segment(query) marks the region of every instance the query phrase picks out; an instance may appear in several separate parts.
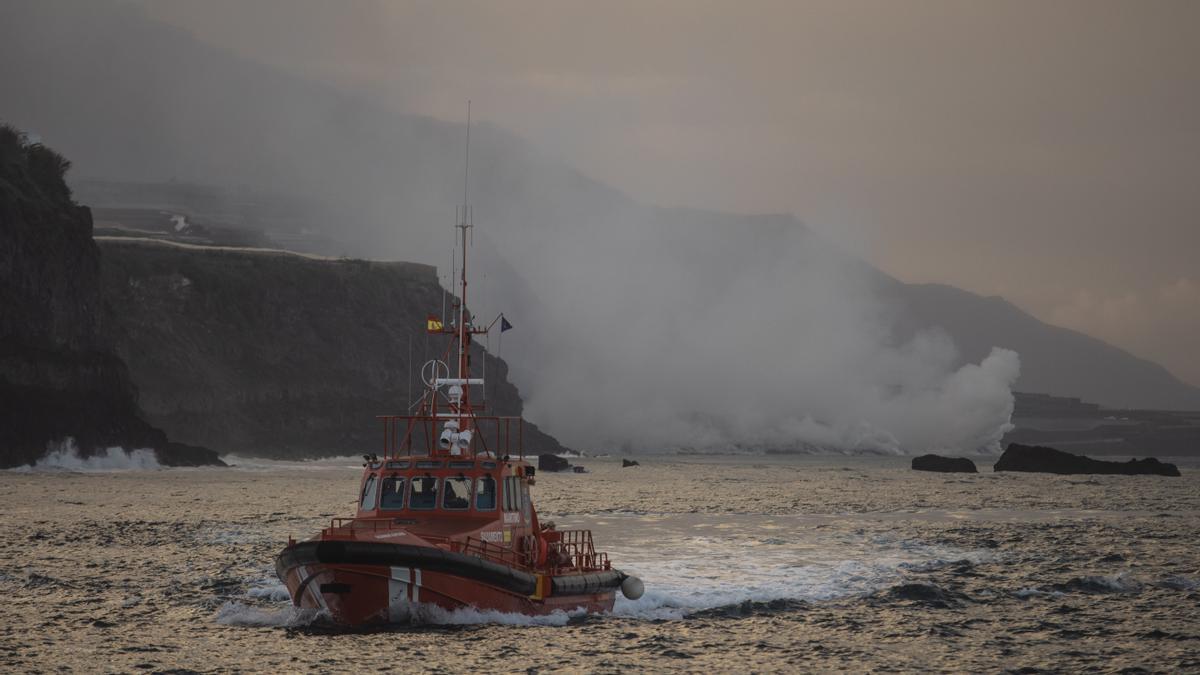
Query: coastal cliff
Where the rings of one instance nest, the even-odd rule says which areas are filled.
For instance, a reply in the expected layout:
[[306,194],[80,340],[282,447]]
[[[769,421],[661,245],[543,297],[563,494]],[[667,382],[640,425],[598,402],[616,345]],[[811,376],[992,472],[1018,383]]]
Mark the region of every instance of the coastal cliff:
[[[375,415],[405,413],[409,399],[421,392],[420,365],[431,358],[441,358],[445,340],[424,334],[426,313],[441,309],[444,295],[434,267],[412,263],[326,258],[272,250],[202,246],[124,238],[98,238],[105,260],[103,271],[105,334],[128,364],[147,418],[177,439],[241,455],[299,458],[380,452],[382,429]],[[473,344],[473,372],[487,372],[489,408],[499,415],[520,415],[523,406],[518,391],[507,379],[507,365]],[[524,425],[525,454],[558,453],[565,448],[528,422]]]
[[101,256],[92,238],[91,211],[75,203],[63,177],[70,163],[51,149],[30,141],[11,127],[0,125],[0,446],[0,468],[33,463],[52,447],[72,437],[82,457],[112,447],[153,448],[163,464],[219,463],[214,452],[169,443],[166,435],[140,417],[135,391],[124,363],[114,354],[100,334]]

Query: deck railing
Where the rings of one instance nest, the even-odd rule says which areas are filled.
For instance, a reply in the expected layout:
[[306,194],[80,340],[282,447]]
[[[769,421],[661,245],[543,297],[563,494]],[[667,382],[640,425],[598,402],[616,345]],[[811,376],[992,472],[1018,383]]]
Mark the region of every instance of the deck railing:
[[[507,545],[486,541],[469,535],[464,541],[423,533],[417,534],[421,539],[455,552],[480,558],[532,573],[545,573],[554,574],[611,570],[611,564],[606,553],[595,551],[591,530],[546,530],[541,534],[547,548],[545,565],[537,565],[539,553],[532,540],[527,537]],[[402,518],[352,518],[339,517],[331,519],[330,526],[322,531],[322,538],[359,530],[377,531],[404,528],[412,522]]]
[[[450,455],[449,451],[437,447],[437,438],[440,428],[440,423],[448,419],[457,419],[457,415],[441,414],[425,415],[381,415],[376,417],[383,422],[384,439],[382,458],[388,458],[405,455]],[[477,431],[472,440],[471,454],[501,457],[507,455],[523,459],[523,417],[469,414],[463,416],[469,418]]]

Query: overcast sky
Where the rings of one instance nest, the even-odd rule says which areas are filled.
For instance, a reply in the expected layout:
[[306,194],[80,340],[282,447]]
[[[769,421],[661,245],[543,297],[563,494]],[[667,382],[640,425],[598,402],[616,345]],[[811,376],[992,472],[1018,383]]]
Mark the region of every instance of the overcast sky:
[[1195,384],[1200,379],[1200,131],[1200,2],[965,2],[577,2],[272,2],[155,0],[143,3],[151,15],[193,31],[197,37],[259,61],[374,96],[398,109],[459,121],[469,97],[476,117],[508,128],[644,202],[750,212],[790,212],[906,282],[945,282],[981,293],[1002,295],[1045,320],[1086,332],[1153,359]]

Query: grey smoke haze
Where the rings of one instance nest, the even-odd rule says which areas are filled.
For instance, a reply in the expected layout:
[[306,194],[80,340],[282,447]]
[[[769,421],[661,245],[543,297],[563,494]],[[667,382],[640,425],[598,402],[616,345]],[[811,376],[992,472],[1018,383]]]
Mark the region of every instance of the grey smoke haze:
[[325,81],[406,110],[452,119],[470,96],[482,116],[568,158],[571,164],[645,202],[741,212],[796,212],[824,234],[855,243],[873,264],[904,281],[950,283],[985,295],[1000,294],[1046,321],[1085,331],[1158,362],[1200,385],[1200,282],[1196,270],[1200,209],[1200,3],[1183,0],[1067,0],[999,2],[843,0],[728,2],[452,2],[271,3],[215,0],[208,2],[147,2],[149,11],[249,57]]
[[[527,141],[491,122],[473,131],[472,198],[480,231],[474,253],[497,251],[471,304],[482,318],[505,308],[520,330],[506,335],[505,356],[512,358],[514,378],[529,397],[529,415],[568,443],[585,449],[627,443],[642,447],[806,443],[870,449],[976,449],[996,442],[1011,412],[1009,386],[1019,373],[1016,355],[1001,349],[977,364],[960,365],[953,343],[935,331],[900,340],[888,330],[888,309],[874,297],[875,272],[832,246],[790,216],[745,218],[717,212],[653,207],[574,171],[558,157],[574,150],[526,128]],[[148,180],[179,179],[226,185],[245,185],[304,195],[328,213],[328,229],[354,254],[447,264],[454,207],[461,199],[462,126],[396,111],[429,111],[436,73],[409,73],[384,97],[361,89],[371,78],[332,78],[310,63],[260,65],[146,18],[137,6],[52,2],[7,4],[0,8],[0,117],[37,133],[76,162],[76,175]],[[317,53],[344,46],[361,31],[389,37],[391,5],[303,5],[258,3],[245,10],[280,19],[273,31],[308,33]],[[717,190],[705,174],[720,158],[670,171],[672,182]],[[193,4],[166,4],[150,10],[182,20],[200,15]],[[719,190],[741,196],[771,172],[758,171]],[[610,128],[602,110],[573,110],[583,127]],[[730,140],[683,134],[689,144],[727,149]],[[438,94],[455,100],[441,114],[455,118],[469,91]],[[640,154],[623,157],[630,176],[645,176]],[[678,138],[677,130],[663,129],[648,140]],[[266,23],[245,22],[239,30],[263,30]],[[567,90],[577,73],[555,83]],[[438,46],[451,54],[455,41]]]

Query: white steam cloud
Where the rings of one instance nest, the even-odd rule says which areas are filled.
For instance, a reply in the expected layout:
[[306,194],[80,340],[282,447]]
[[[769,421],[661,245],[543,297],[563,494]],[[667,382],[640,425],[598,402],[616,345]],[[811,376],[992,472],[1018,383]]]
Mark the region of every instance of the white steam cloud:
[[[485,122],[472,129],[470,196],[476,223],[470,307],[483,322],[503,309],[517,329],[505,335],[503,354],[528,403],[527,416],[574,448],[726,449],[732,446],[911,452],[930,450],[971,451],[995,445],[1009,423],[1018,358],[1004,349],[965,367],[951,340],[934,327],[918,333],[893,331],[903,310],[888,303],[890,279],[829,245],[792,219],[648,207],[544,154],[532,143]],[[264,213],[276,194],[298,197],[282,210],[300,226],[337,238],[322,252],[446,264],[455,205],[463,200],[463,126],[399,112],[354,87],[336,88],[244,59],[156,23],[130,4],[77,0],[66,4],[16,3],[0,6],[0,84],[6,93],[6,119],[37,128],[75,163],[75,176],[158,182],[171,179],[262,190]],[[68,466],[77,461],[66,454],[55,461]]]
[[649,221],[612,223],[584,229],[567,226],[538,234],[537,249],[520,240],[510,253],[531,287],[530,294],[509,302],[534,303],[527,347],[512,349],[513,376],[529,397],[528,414],[579,449],[718,450],[732,447],[888,452],[995,450],[1009,425],[1013,403],[1010,387],[1020,372],[1016,353],[997,348],[979,364],[962,364],[951,338],[935,328],[901,340],[889,330],[889,307],[878,295],[882,275],[836,249],[792,219],[749,228],[711,226],[687,213],[653,212],[660,216]]

